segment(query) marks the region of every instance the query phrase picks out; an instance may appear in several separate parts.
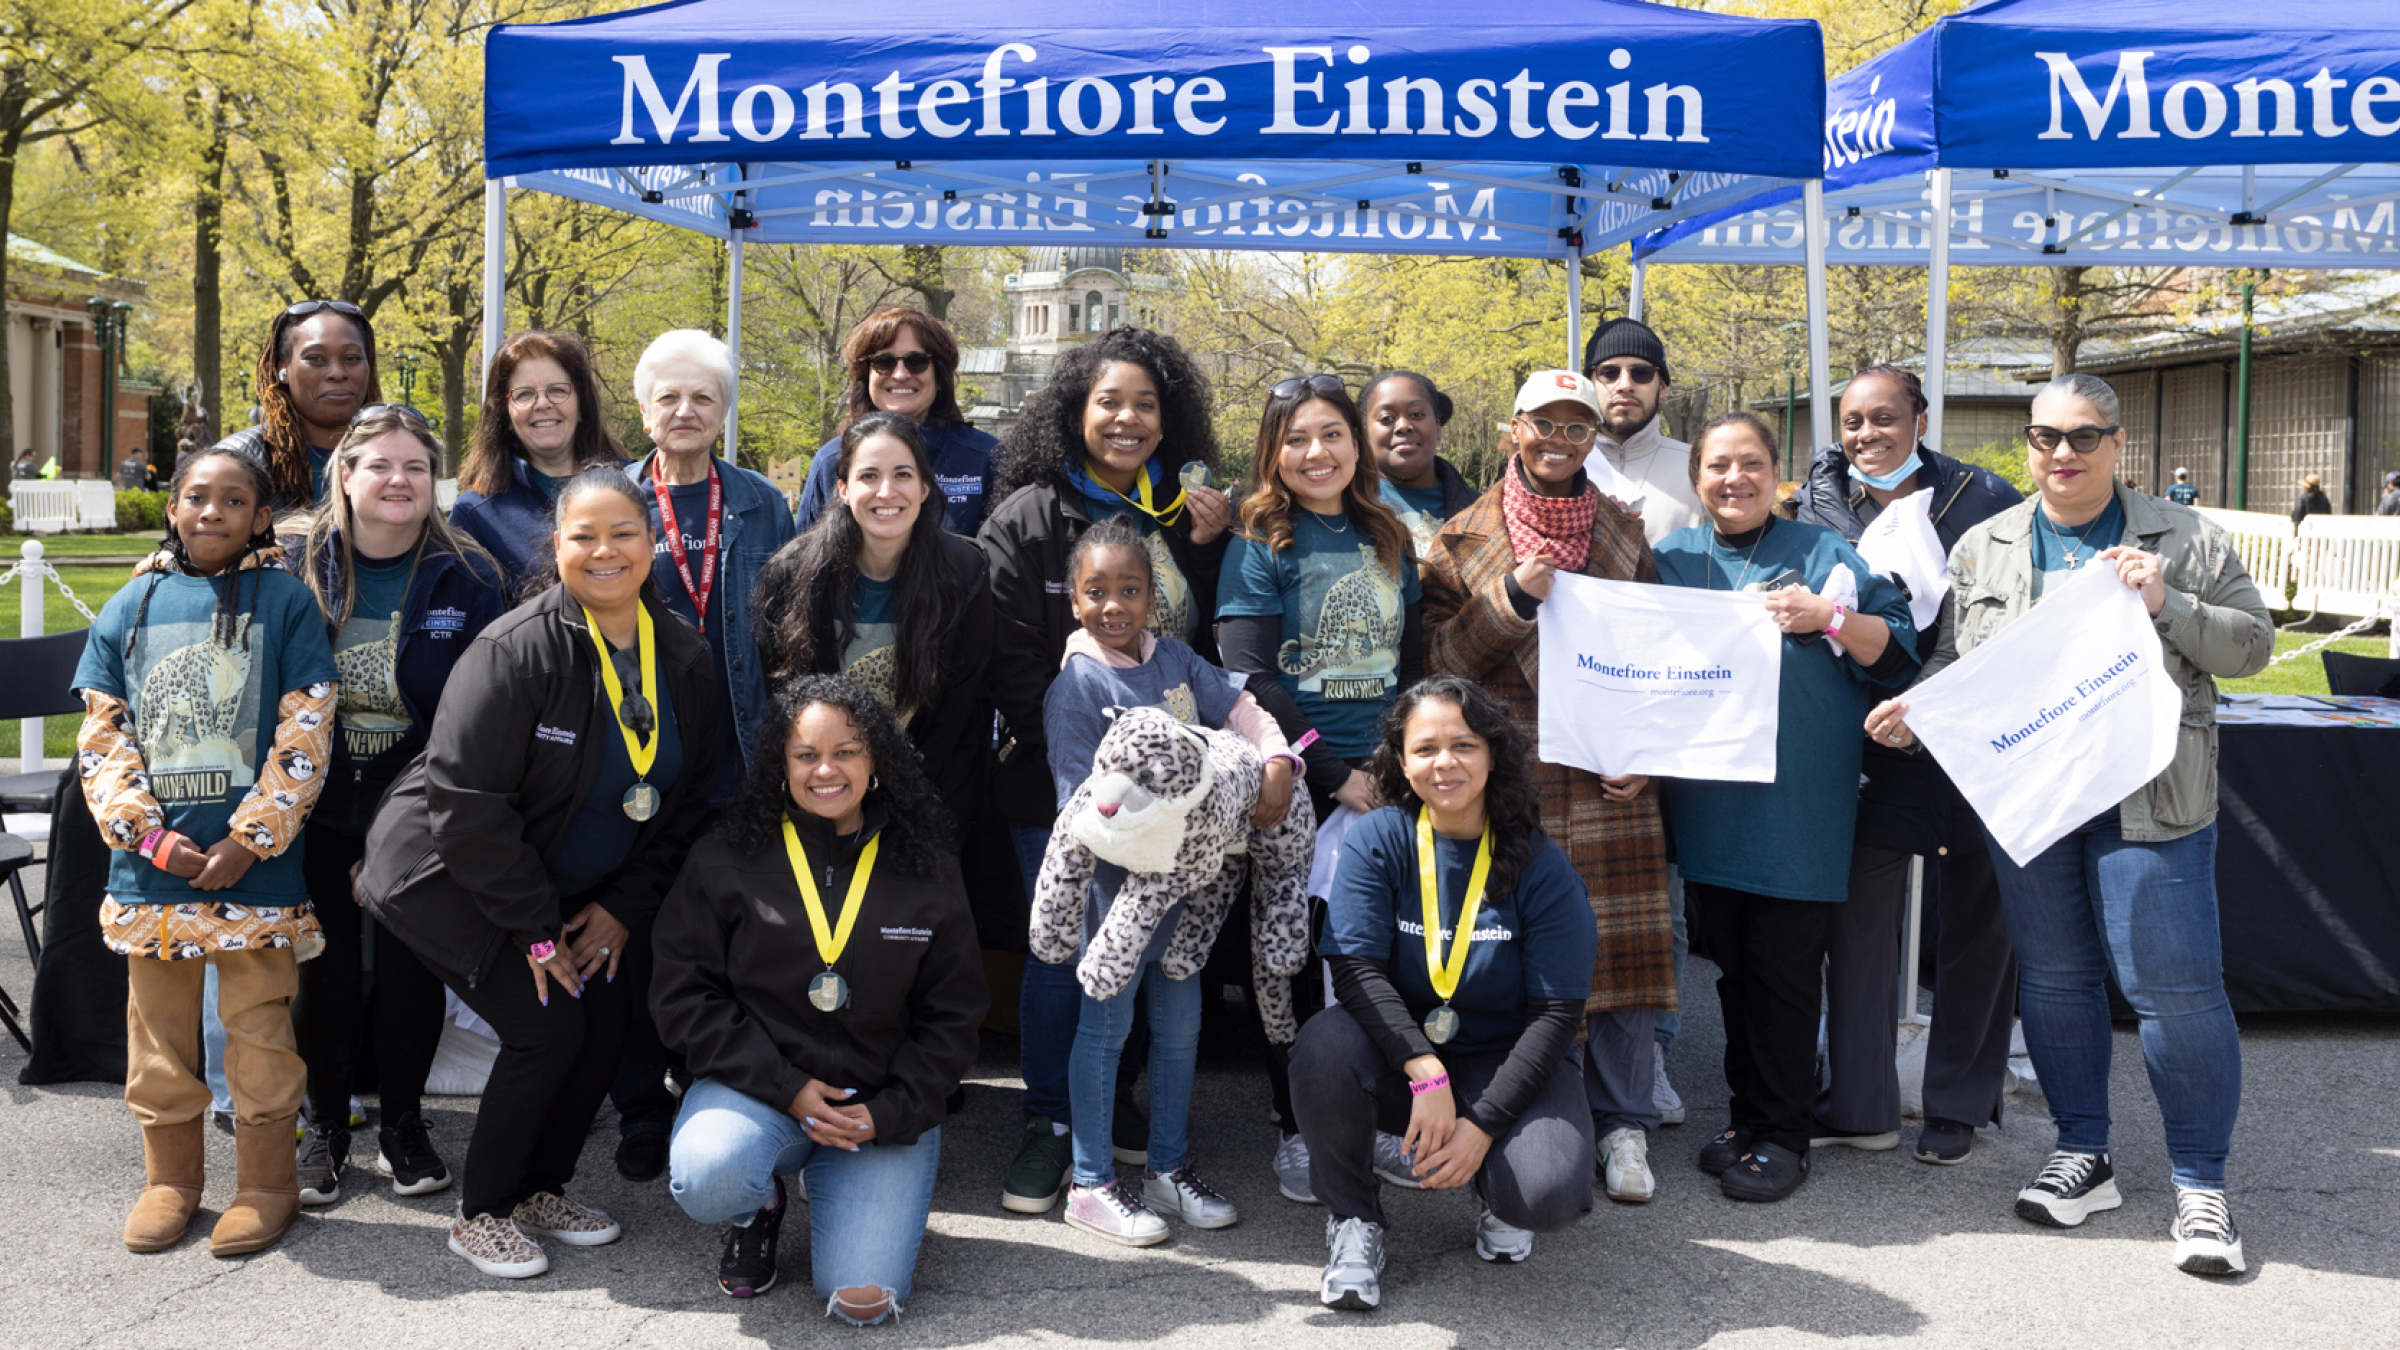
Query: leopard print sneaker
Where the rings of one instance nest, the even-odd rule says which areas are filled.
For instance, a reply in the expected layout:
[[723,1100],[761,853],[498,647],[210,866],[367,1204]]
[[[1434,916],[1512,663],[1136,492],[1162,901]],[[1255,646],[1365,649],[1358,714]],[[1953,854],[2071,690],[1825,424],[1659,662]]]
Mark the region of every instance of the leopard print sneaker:
[[600,1246],[616,1241],[622,1234],[622,1227],[603,1211],[576,1202],[556,1193],[539,1192],[518,1204],[512,1216],[517,1226],[524,1230],[549,1237],[571,1246]]
[[448,1250],[462,1257],[485,1274],[501,1278],[522,1279],[545,1273],[549,1264],[545,1252],[524,1234],[513,1220],[489,1213],[468,1220],[462,1215],[456,1219],[448,1237]]

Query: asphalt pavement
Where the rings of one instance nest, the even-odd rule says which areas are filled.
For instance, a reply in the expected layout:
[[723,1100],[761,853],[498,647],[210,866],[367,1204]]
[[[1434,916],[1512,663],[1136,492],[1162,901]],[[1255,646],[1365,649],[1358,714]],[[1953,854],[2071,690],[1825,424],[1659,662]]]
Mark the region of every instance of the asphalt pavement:
[[[484,1278],[443,1246],[456,1192],[399,1200],[368,1168],[355,1168],[339,1204],[310,1210],[270,1252],[223,1262],[208,1255],[205,1232],[232,1192],[232,1140],[211,1131],[209,1192],[190,1236],[165,1254],[129,1255],[118,1236],[142,1177],[138,1133],[114,1085],[18,1086],[21,1050],[0,1045],[0,1347],[545,1347],[772,1345],[1286,1347],[1637,1347],[1666,1350],[1705,1346],[2223,1347],[2335,1349],[2400,1346],[2400,1019],[2285,1017],[2244,1019],[2245,1089],[2231,1178],[2251,1271],[2223,1282],[2182,1275],[2169,1262],[2171,1197],[2161,1128],[2130,1027],[2117,1034],[2115,1157],[2126,1206],[2067,1234],[2026,1225],[2009,1206],[2053,1139],[2038,1096],[2012,1097],[2004,1126],[1983,1131],[1965,1165],[1937,1169],[1900,1152],[1817,1151],[1814,1176],[1789,1202],[1758,1207],[1726,1201],[1693,1159],[1725,1111],[1712,967],[1695,960],[1685,978],[1686,1030],[1669,1061],[1691,1119],[1652,1138],[1659,1197],[1644,1207],[1607,1203],[1568,1233],[1541,1236],[1525,1266],[1486,1266],[1472,1255],[1473,1201],[1461,1192],[1397,1195],[1382,1309],[1337,1314],[1316,1303],[1324,1211],[1280,1199],[1267,1164],[1275,1143],[1266,1085],[1232,1016],[1212,1016],[1191,1124],[1203,1173],[1241,1207],[1238,1225],[1134,1251],[998,1206],[999,1180],[1019,1134],[1014,1039],[990,1034],[960,1113],[943,1128],[943,1170],[911,1297],[899,1325],[860,1330],[828,1322],[810,1288],[804,1210],[787,1225],[779,1287],[758,1300],[728,1300],[713,1282],[721,1231],[686,1220],[661,1181],[635,1186],[613,1171],[614,1119],[604,1109],[574,1192],[623,1221],[625,1238],[604,1249],[553,1248],[550,1273],[523,1283]],[[436,1145],[457,1169],[475,1108],[470,1098],[428,1099]],[[13,936],[0,944],[0,984],[25,1001],[31,972]],[[354,1150],[354,1162],[372,1162],[372,1132]]]

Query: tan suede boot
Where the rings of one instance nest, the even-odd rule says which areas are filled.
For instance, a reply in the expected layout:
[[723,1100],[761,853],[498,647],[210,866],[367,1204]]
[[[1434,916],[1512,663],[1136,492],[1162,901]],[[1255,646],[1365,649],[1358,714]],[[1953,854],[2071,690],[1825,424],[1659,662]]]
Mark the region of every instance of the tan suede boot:
[[147,1183],[128,1218],[123,1237],[127,1250],[141,1254],[169,1249],[181,1239],[202,1197],[205,1171],[205,1117],[176,1125],[144,1127],[143,1134]]
[[274,1244],[292,1223],[300,1208],[297,1177],[296,1114],[256,1125],[238,1123],[236,1129],[237,1161],[237,1193],[214,1228],[211,1239],[211,1255],[227,1257],[252,1253]]

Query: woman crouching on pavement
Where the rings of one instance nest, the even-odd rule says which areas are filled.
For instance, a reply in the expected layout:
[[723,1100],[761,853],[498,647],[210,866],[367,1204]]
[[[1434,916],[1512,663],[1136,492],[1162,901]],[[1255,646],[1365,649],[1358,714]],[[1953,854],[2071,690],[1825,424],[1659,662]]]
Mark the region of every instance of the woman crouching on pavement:
[[907,1298],[934,1191],[945,1103],[974,1059],[988,999],[973,924],[941,805],[896,719],[876,695],[840,676],[806,676],[781,686],[728,818],[695,849],[656,923],[653,1008],[664,1042],[686,1058],[694,1081],[683,1100],[670,1147],[671,1193],[695,1221],[729,1224],[717,1282],[737,1299],[765,1293],[775,1283],[778,1239],[788,1200],[783,1176],[803,1176],[814,1283],[831,1316],[865,1326],[899,1314]]

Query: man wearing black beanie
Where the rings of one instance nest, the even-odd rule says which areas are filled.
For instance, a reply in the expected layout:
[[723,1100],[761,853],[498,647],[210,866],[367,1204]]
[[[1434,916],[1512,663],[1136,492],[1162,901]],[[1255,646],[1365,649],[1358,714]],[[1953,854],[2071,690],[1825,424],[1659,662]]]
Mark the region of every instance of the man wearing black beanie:
[[1674,531],[1702,524],[1705,518],[1689,478],[1689,444],[1664,437],[1657,424],[1657,412],[1670,375],[1663,344],[1653,330],[1638,320],[1620,317],[1601,324],[1586,345],[1583,371],[1597,387],[1601,402],[1602,426],[1594,444],[1616,470],[1642,490],[1640,507],[1646,539],[1654,545]]

